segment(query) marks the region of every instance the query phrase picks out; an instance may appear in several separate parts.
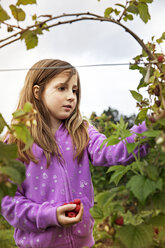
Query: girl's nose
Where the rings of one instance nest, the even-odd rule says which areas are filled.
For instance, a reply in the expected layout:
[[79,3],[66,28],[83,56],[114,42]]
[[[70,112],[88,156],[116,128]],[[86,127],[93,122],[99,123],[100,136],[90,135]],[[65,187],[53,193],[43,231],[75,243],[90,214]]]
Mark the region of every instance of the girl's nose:
[[73,91],[69,92],[68,92],[67,96],[67,100],[73,101],[75,98],[75,93],[74,95]]

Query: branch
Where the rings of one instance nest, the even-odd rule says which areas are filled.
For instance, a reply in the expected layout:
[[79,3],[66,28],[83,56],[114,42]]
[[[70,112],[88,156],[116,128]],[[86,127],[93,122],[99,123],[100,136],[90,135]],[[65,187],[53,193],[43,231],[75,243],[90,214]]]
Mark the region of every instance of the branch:
[[[64,14],[57,16],[49,18],[48,19],[31,26],[29,26],[25,29],[10,36],[2,40],[0,40],[0,42],[3,42],[17,36],[19,36],[19,38],[15,39],[0,46],[0,48],[1,48],[16,41],[20,39],[21,34],[29,30],[33,31],[39,27],[43,30],[49,29],[56,26],[67,24],[69,24],[80,21],[89,20],[95,21],[108,22],[114,23],[120,26],[134,38],[140,45],[148,55],[150,60],[154,60],[155,58],[154,56],[145,44],[142,39],[139,38],[134,32],[124,25],[121,22],[111,18],[106,18],[93,13],[88,12],[86,13],[78,13],[68,14]],[[48,26],[44,27],[42,27],[43,25],[51,21],[56,20],[61,18],[72,17],[72,16],[76,18],[72,19],[71,19],[64,21],[58,21],[58,22]]]

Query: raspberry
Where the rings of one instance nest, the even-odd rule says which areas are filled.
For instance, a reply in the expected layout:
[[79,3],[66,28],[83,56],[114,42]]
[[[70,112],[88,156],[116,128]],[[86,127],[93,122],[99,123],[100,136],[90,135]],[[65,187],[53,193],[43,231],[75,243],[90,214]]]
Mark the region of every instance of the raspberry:
[[163,55],[159,55],[157,58],[159,63],[162,63],[164,59],[164,56]]
[[72,204],[76,204],[76,208],[72,211],[67,211],[65,212],[65,216],[72,218],[73,217],[77,216],[78,212],[79,214],[81,201],[80,199],[75,199],[75,200],[68,203],[64,203],[63,205]]
[[79,205],[81,204],[81,200],[79,199],[75,199],[74,202],[74,204]]
[[77,205],[75,209],[74,210],[77,214],[80,210],[80,205]]
[[124,222],[122,215],[121,217],[118,217],[115,221],[116,224],[121,226],[125,223]]
[[76,217],[76,213],[72,211],[67,213],[69,214],[67,216],[71,218],[74,217]]

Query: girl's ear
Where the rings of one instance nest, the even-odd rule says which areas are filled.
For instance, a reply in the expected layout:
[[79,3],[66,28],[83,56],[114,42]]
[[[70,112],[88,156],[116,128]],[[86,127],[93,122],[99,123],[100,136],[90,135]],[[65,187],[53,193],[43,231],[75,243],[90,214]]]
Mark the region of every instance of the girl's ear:
[[39,85],[34,85],[33,88],[34,97],[38,100],[39,100]]

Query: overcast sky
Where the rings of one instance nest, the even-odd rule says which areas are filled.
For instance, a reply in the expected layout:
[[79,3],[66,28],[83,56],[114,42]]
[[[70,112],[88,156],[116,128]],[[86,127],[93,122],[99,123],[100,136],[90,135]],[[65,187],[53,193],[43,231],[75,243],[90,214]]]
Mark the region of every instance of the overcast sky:
[[[65,25],[53,28],[39,37],[39,43],[36,48],[27,51],[24,42],[18,41],[6,47],[0,49],[0,69],[21,68],[29,68],[37,61],[44,58],[56,58],[65,60],[76,66],[80,65],[114,63],[127,63],[131,62],[133,58],[141,52],[141,48],[133,38],[121,28],[114,24],[88,21]],[[77,68],[79,72],[81,81],[82,89],[81,110],[82,114],[88,117],[94,110],[99,116],[103,110],[107,110],[109,106],[116,109],[121,113],[127,115],[137,113],[136,104],[134,100],[131,96],[129,90],[136,90],[140,77],[138,72],[129,70],[129,66],[113,66],[111,67],[101,67]],[[64,13],[86,12],[89,11],[98,14],[103,15],[105,9],[113,3],[126,2],[122,0],[101,0],[100,2],[96,0],[56,0],[52,1],[48,0],[38,0],[38,6],[30,7],[30,16],[37,12],[37,15],[44,14],[49,14],[56,15]],[[4,72],[0,71],[0,111],[8,122],[10,122],[12,114],[16,107],[20,90],[22,88],[27,71],[16,71]],[[165,30],[165,0],[154,0],[149,9],[152,18],[147,25],[138,20],[129,23],[129,27],[139,35],[145,42],[151,40],[151,36],[155,35],[158,39]],[[16,3],[16,1],[10,0],[1,0],[2,7],[7,3]],[[0,37],[4,36],[4,31],[0,29]]]

